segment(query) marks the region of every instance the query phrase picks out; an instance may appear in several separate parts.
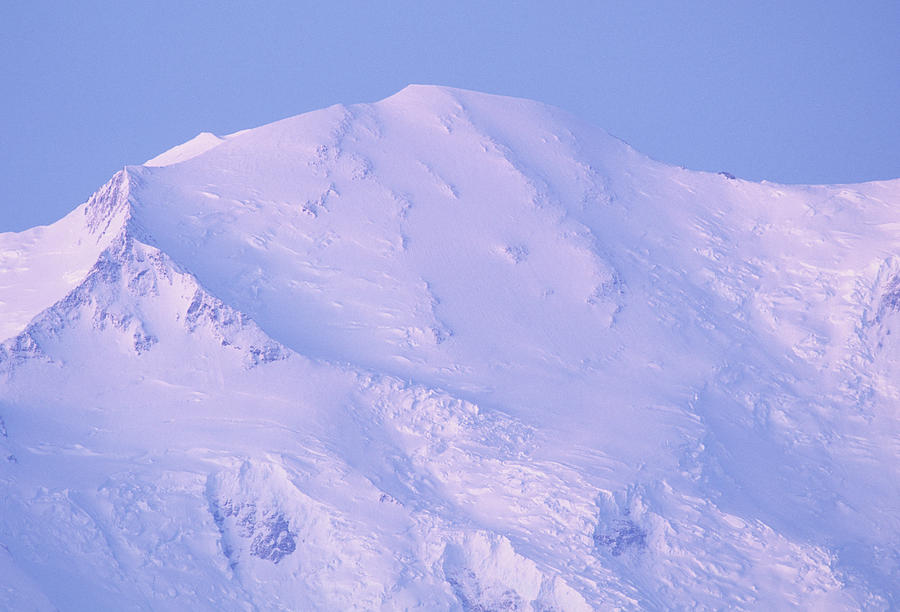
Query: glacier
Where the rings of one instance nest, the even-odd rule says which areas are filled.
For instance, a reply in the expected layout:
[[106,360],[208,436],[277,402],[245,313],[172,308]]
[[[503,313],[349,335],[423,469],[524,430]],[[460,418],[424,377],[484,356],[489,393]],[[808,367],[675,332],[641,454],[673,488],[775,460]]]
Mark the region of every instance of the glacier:
[[293,610],[892,609],[900,605],[900,332],[900,237],[900,180],[813,186],[749,182],[724,173],[697,172],[651,160],[600,129],[538,102],[417,84],[377,103],[327,108],[222,137],[205,133],[139,166],[127,166],[69,215],[52,225],[0,236],[0,608],[14,610]]

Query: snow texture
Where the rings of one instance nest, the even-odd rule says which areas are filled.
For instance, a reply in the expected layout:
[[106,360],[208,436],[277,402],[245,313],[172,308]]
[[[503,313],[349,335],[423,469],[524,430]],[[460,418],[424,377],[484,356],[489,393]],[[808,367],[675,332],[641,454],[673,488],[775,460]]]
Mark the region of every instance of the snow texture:
[[900,180],[851,185],[788,186],[691,171],[650,160],[604,132],[539,103],[439,87],[411,86],[379,103],[327,108],[221,138],[206,133],[139,166],[128,166],[62,221],[0,239],[0,610],[290,610],[895,609],[900,601]]

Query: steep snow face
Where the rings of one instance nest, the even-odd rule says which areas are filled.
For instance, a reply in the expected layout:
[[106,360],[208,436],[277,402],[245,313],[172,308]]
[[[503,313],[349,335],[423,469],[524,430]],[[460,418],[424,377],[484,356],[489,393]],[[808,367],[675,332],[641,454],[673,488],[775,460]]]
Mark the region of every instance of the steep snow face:
[[601,131],[538,103],[444,88],[413,86],[377,104],[333,107],[221,138],[203,134],[141,166],[126,168],[87,203],[54,226],[0,236],[0,328],[8,339],[0,346],[0,493],[7,502],[0,519],[1,607],[140,608],[571,610],[605,608],[882,608],[900,605],[900,460],[898,371],[900,181],[841,186],[782,186],[693,172],[652,161]]
[[0,233],[0,341],[14,336],[23,330],[31,319],[62,298],[84,278],[100,254],[123,227],[128,215],[128,183],[124,171],[117,174],[87,202],[53,225],[33,228],[22,233]]

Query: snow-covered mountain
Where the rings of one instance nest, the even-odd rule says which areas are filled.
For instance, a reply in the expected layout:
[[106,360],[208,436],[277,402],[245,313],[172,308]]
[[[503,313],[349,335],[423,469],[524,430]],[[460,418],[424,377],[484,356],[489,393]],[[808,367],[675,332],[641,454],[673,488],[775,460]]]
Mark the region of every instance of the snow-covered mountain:
[[412,86],[379,103],[332,107],[220,138],[206,133],[145,163],[121,170],[87,202],[53,225],[0,236],[0,529],[0,608],[12,610],[289,610],[889,609],[900,606],[900,354],[900,321],[900,180],[836,186],[784,186],[686,170],[650,160],[608,134],[536,102],[436,87]]

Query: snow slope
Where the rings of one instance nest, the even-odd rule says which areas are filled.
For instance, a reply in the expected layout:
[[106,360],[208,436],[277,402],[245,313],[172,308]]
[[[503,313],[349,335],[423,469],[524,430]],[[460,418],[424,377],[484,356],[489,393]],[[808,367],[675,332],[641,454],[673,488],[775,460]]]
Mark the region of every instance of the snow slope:
[[203,153],[219,145],[224,140],[211,133],[207,132],[201,132],[197,136],[186,142],[176,146],[153,158],[142,164],[149,167],[157,167],[166,166],[185,161]]
[[0,237],[0,449],[7,460],[0,465],[0,606],[12,609],[350,609],[565,610],[598,609],[888,609],[900,605],[900,445],[897,326],[900,320],[900,181],[834,186],[761,184],[666,166],[558,110],[533,102],[440,87],[412,86],[377,104],[331,107],[218,139],[204,134],[140,166],[125,168],[89,201],[55,225]]

